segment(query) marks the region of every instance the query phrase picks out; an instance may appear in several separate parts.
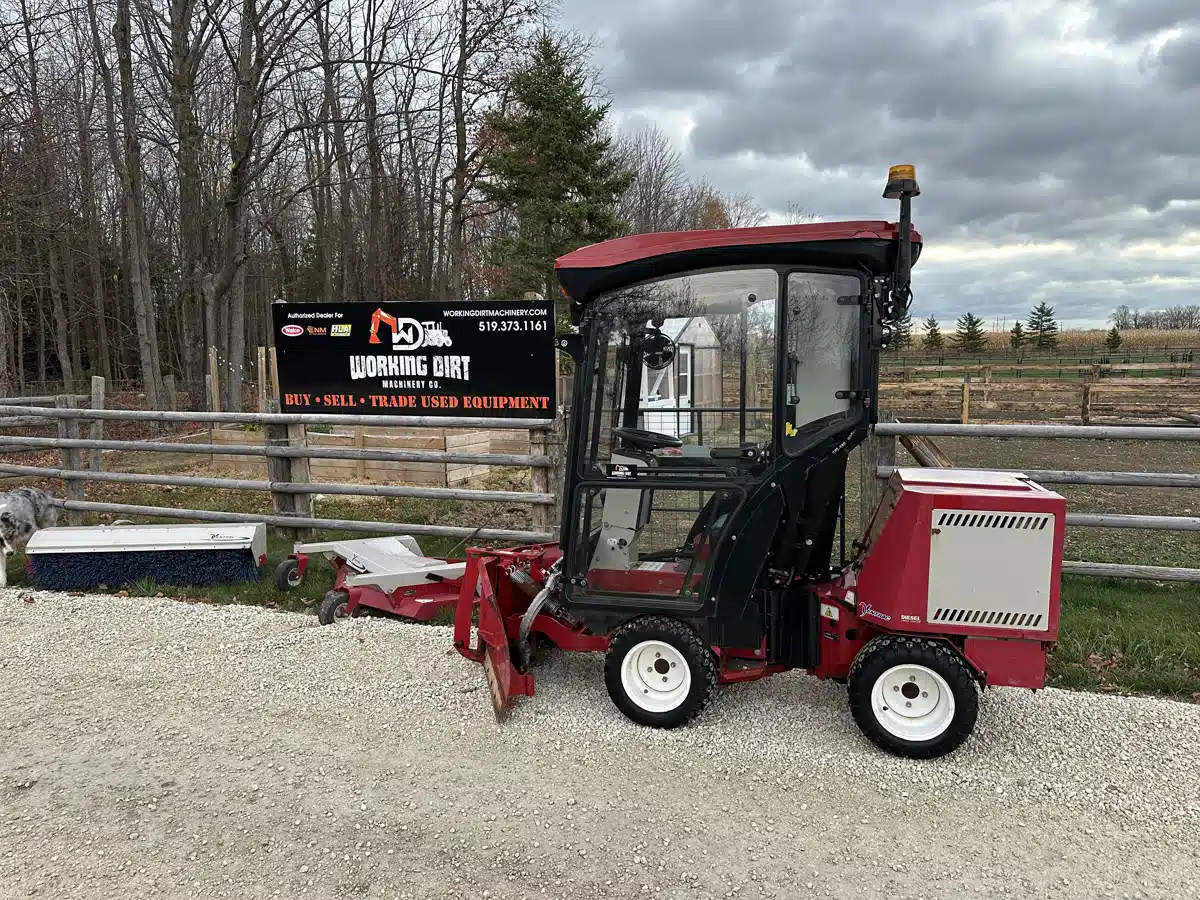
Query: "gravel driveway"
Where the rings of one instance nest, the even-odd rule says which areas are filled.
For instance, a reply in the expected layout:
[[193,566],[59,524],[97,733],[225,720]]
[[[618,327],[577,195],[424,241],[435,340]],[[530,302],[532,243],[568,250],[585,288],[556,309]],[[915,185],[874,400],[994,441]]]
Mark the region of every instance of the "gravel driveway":
[[538,696],[523,701],[503,727],[492,716],[482,671],[452,652],[449,630],[376,619],[325,628],[306,615],[145,599],[72,596],[0,590],[0,897],[498,898],[569,897],[741,898],[1200,897],[1200,706],[1163,700],[999,689],[988,693],[975,736],[953,756],[927,764],[898,760],[874,750],[852,726],[842,688],[796,674],[724,689],[693,728],[671,733],[640,729],[619,716],[603,691],[600,656],[560,654],[538,669]]

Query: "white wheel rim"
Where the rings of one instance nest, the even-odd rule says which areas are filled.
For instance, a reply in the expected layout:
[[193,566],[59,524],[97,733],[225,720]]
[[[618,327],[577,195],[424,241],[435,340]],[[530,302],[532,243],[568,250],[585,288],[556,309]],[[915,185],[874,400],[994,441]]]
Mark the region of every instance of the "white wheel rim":
[[888,669],[876,680],[872,692],[872,709],[878,723],[893,736],[910,741],[927,741],[938,737],[945,732],[952,722],[955,711],[954,695],[945,679],[933,669],[916,664],[901,664]]
[[682,654],[670,644],[657,640],[647,640],[636,645],[624,656],[621,667],[622,686],[628,698],[645,711],[657,713],[669,712],[679,707],[686,699],[690,691],[691,677],[690,669]]

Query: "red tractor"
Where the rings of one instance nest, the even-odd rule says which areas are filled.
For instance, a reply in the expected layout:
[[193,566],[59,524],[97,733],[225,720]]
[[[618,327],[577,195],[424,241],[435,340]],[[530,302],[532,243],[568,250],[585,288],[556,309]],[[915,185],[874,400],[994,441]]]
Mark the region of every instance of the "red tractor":
[[485,667],[498,716],[508,712],[516,696],[534,694],[530,663],[536,642],[605,654],[604,678],[613,703],[634,722],[661,728],[682,727],[701,712],[717,684],[746,681],[794,669],[847,684],[851,714],[868,739],[889,752],[918,759],[941,756],[960,746],[975,726],[981,686],[1043,687],[1047,649],[1057,637],[1065,500],[1022,476],[981,471],[897,469],[863,537],[846,550],[846,460],[877,419],[879,355],[911,301],[910,272],[922,242],[910,223],[910,198],[919,194],[912,166],[893,167],[884,197],[900,200],[900,222],[859,221],[639,235],[588,246],[558,259],[555,268],[578,332],[557,339],[575,363],[560,538],[555,544],[468,551],[456,609],[455,647]]

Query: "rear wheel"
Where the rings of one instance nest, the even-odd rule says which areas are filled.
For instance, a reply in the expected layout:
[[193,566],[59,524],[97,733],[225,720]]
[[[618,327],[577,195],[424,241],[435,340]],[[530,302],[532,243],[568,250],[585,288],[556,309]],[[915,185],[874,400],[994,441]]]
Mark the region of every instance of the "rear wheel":
[[685,724],[695,717],[706,705],[716,684],[717,668],[714,655],[690,626],[678,620],[666,617],[651,616],[632,620],[613,632],[605,660],[605,683],[611,699],[624,715],[642,725],[661,728],[674,728]]
[[973,673],[958,652],[944,643],[926,639],[886,635],[873,639],[858,654],[851,669],[848,681],[851,712],[860,729],[877,746],[895,755],[919,759],[929,759],[946,755],[959,747],[971,734],[978,715],[978,689]]

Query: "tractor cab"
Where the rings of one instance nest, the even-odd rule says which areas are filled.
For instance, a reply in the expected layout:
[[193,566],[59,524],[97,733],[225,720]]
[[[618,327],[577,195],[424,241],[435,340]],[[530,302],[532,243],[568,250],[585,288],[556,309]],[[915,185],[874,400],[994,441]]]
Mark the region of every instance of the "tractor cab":
[[[844,549],[844,491],[847,454],[862,440],[874,412],[879,351],[889,338],[885,323],[902,242],[897,224],[863,221],[633,236],[588,247],[558,259],[557,272],[580,333],[564,341],[576,364],[562,527],[562,599],[570,612],[600,634],[629,618],[629,609],[683,618],[707,641],[720,646],[761,647],[774,611],[770,591],[792,584],[796,573],[815,579],[827,577]],[[788,656],[804,656],[803,646],[774,648]],[[910,247],[919,252],[919,237],[912,231]]]

